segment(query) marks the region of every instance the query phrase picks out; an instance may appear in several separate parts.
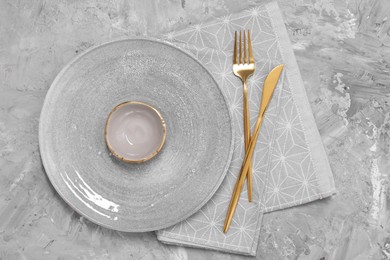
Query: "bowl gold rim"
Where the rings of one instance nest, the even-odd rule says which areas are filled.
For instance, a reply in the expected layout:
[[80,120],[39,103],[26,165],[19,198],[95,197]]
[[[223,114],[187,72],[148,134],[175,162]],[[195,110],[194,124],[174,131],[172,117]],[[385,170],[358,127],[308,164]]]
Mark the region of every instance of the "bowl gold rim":
[[[127,163],[140,163],[145,162],[151,159],[157,155],[161,150],[165,142],[166,136],[166,124],[164,119],[161,114],[157,109],[150,105],[146,103],[138,101],[126,101],[119,104],[112,109],[107,118],[105,125],[105,141],[108,148],[113,155],[122,161],[126,162]],[[158,116],[160,118],[161,124],[163,128],[163,136],[160,144],[158,148],[152,153],[148,156],[139,160],[134,160],[128,159],[116,153],[114,149],[111,146],[108,139],[108,128],[109,122],[113,113],[120,108],[130,104],[135,104],[142,105],[154,111]]]

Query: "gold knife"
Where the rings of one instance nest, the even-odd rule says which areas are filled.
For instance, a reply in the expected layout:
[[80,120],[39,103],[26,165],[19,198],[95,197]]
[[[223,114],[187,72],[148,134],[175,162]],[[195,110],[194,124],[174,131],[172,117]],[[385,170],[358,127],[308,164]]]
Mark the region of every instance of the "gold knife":
[[249,147],[245,156],[241,169],[239,178],[236,183],[227,213],[224,225],[224,234],[228,231],[237,206],[246,176],[249,168],[252,157],[256,144],[264,116],[269,104],[284,66],[284,63],[274,68],[268,75],[264,83],[263,91],[262,96],[261,103],[257,120],[255,127],[255,131],[250,139]]

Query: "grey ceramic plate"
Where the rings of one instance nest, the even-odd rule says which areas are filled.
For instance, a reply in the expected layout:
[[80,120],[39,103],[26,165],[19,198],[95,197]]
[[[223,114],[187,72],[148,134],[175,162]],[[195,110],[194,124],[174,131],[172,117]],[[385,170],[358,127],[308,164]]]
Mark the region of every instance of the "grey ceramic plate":
[[[41,116],[39,134],[41,156],[49,179],[62,198],[78,212],[97,224],[117,230],[136,232],[156,230],[172,225],[185,219],[202,207],[213,195],[223,180],[231,160],[233,138],[230,113],[224,97],[212,76],[201,64],[190,55],[168,44],[148,39],[130,39],[108,43],[91,49],[78,57],[65,67],[55,79],[46,97]],[[154,159],[142,164],[125,164],[109,154],[104,139],[104,125],[111,108],[124,101],[140,101],[150,104],[161,112],[167,124],[167,138],[163,149]]]

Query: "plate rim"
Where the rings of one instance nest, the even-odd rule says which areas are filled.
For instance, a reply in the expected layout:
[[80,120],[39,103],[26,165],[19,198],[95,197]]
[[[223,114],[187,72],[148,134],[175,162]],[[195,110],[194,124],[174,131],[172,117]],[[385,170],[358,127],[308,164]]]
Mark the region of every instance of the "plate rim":
[[[106,228],[122,232],[147,232],[160,230],[177,224],[188,218],[200,210],[213,197],[225,178],[231,163],[234,150],[234,146],[235,132],[233,126],[233,119],[231,109],[226,95],[222,90],[212,73],[190,52],[181,48],[166,40],[157,38],[147,37],[128,37],[128,38],[113,40],[102,43],[87,49],[72,59],[64,65],[52,82],[45,96],[39,119],[39,132],[38,136],[39,140],[39,150],[42,163],[43,164],[45,173],[55,190],[66,203],[69,206],[79,214],[93,223]],[[181,52],[188,56],[201,66],[214,82],[222,96],[228,112],[229,124],[229,128],[231,135],[229,149],[228,159],[225,164],[223,171],[215,186],[206,198],[190,211],[177,220],[169,222],[163,225],[158,225],[147,228],[118,228],[107,225],[92,217],[87,215],[70,201],[62,192],[54,180],[49,171],[53,172],[56,169],[52,169],[49,164],[48,152],[45,152],[45,139],[43,130],[44,126],[48,122],[43,120],[45,116],[49,111],[50,106],[49,101],[53,95],[54,91],[54,87],[71,66],[84,56],[100,48],[113,44],[121,42],[127,42],[129,41],[148,41],[168,46]]]

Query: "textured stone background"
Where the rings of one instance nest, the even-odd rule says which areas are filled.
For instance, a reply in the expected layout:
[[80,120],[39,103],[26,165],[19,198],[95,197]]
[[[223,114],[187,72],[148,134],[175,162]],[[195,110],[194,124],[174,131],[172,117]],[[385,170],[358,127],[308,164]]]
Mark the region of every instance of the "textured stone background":
[[[163,245],[157,241],[154,233],[132,234],[111,231],[91,223],[71,210],[53,190],[41,165],[38,147],[38,121],[45,94],[55,76],[68,61],[87,48],[110,40],[136,35],[155,35],[249,7],[261,1],[211,0],[113,0],[109,1],[21,0],[0,0],[0,259],[203,259],[240,259],[245,257],[210,251]],[[257,259],[390,259],[389,176],[390,95],[390,2],[386,0],[280,0],[279,2],[301,71],[316,120],[331,163],[339,193],[331,198],[286,210],[267,214],[264,221]]]

